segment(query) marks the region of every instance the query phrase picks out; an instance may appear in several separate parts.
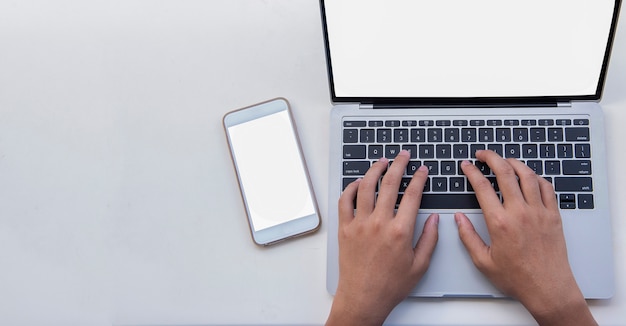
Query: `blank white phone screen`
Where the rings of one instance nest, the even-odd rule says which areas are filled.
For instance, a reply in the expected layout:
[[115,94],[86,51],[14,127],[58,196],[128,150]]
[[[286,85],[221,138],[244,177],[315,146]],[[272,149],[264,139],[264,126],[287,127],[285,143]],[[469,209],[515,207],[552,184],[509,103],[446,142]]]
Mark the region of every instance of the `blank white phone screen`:
[[290,221],[298,218],[315,214],[315,209],[306,174],[299,152],[294,132],[291,126],[289,114],[286,110],[229,127],[231,144],[244,194],[248,207],[254,230],[258,231]]

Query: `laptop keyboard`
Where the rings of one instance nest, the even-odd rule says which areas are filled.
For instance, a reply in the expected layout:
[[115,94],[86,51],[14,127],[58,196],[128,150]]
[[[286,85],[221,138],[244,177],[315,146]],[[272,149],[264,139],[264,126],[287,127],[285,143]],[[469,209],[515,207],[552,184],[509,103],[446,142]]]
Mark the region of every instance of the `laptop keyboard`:
[[476,165],[491,182],[497,193],[501,196],[495,176],[487,165],[475,159],[475,152],[484,149],[493,150],[503,157],[519,159],[536,172],[554,185],[560,209],[594,209],[589,119],[559,119],[467,119],[435,120],[374,118],[370,117],[364,119],[348,118],[343,119],[343,143],[342,182],[343,190],[351,182],[364,175],[372,163],[383,157],[393,160],[403,148],[411,153],[411,159],[408,165],[399,190],[398,204],[416,169],[423,164],[429,168],[429,176],[425,186],[421,205],[422,209],[476,209],[480,208],[470,184],[460,169],[460,162],[468,160]]

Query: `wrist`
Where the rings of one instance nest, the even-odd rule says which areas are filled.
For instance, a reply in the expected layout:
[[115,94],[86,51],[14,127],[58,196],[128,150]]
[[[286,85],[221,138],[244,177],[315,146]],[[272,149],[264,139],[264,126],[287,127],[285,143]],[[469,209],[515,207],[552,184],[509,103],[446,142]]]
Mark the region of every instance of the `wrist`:
[[355,297],[345,296],[338,291],[334,299],[328,319],[325,326],[339,325],[344,326],[356,325],[363,326],[377,326],[383,324],[389,312],[380,311],[380,308],[371,307],[367,304]]
[[548,325],[552,326],[565,325],[597,325],[581,292],[575,282],[572,287],[568,287],[567,291],[557,291],[549,299],[547,295],[545,300],[534,301],[528,302],[522,302],[540,326],[541,325]]

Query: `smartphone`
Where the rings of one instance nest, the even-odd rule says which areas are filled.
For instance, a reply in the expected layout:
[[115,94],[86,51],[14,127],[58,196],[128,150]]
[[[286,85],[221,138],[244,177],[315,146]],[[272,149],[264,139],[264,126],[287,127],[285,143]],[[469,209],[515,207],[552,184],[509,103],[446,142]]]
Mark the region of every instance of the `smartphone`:
[[282,97],[271,100],[230,112],[224,116],[223,122],[247,217],[252,237],[256,244],[266,246],[294,237],[314,232],[319,229],[321,222],[319,212],[288,101]]

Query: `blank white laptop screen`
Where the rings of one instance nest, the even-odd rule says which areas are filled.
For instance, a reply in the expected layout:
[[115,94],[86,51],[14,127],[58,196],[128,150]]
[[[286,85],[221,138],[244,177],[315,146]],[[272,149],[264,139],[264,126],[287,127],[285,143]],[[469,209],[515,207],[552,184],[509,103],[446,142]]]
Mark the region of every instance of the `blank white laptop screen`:
[[615,4],[613,0],[532,0],[518,1],[484,0],[469,1],[465,0],[440,1],[424,0],[338,0],[325,2],[325,7],[334,91],[336,97],[430,98],[495,97],[532,97],[555,96],[564,97],[593,96],[597,93]]

